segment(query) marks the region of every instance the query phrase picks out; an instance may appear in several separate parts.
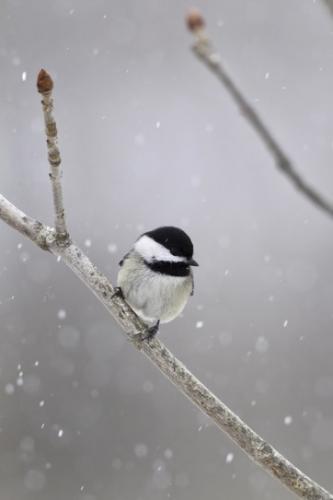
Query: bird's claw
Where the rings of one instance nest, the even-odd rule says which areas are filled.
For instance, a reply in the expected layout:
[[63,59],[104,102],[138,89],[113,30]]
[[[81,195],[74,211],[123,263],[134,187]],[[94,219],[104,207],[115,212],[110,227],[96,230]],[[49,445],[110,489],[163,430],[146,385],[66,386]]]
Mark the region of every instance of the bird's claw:
[[152,327],[147,328],[146,332],[147,332],[145,336],[141,339],[144,340],[150,341],[155,337],[159,330],[160,320],[158,320],[155,325],[151,326]]
[[[160,323],[160,319],[152,326],[147,328],[146,331],[146,335],[142,336],[140,340],[145,340],[149,341],[153,339],[156,335],[158,332]],[[115,287],[111,299],[116,298],[114,297],[119,297],[125,300],[121,287]]]
[[114,293],[112,294],[111,299],[113,299],[115,297],[119,297],[123,299],[124,299],[124,296],[121,288],[119,287],[115,287],[114,289]]

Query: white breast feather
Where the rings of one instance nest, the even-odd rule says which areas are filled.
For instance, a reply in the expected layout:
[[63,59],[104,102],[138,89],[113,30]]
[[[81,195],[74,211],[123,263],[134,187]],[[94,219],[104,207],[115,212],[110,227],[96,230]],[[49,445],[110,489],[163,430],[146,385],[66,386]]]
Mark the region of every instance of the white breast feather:
[[170,276],[156,273],[148,268],[141,259],[143,258],[142,252],[138,255],[135,249],[125,261],[120,269],[118,276],[118,284],[121,288],[127,301],[134,310],[145,322],[154,323],[159,319],[162,323],[170,321],[180,314],[184,308],[192,290],[192,275],[184,277],[180,276]]

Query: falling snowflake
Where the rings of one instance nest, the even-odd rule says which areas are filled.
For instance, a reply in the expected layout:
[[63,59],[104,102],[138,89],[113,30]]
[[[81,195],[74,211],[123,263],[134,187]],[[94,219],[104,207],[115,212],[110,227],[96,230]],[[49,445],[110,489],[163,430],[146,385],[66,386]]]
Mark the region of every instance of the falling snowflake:
[[108,244],[107,248],[108,252],[113,253],[117,252],[117,245],[113,243],[109,243],[111,244]]
[[5,392],[7,395],[11,395],[14,394],[15,390],[15,388],[13,384],[7,384],[5,387]]
[[286,416],[284,419],[284,424],[288,426],[292,424],[293,420],[292,416]]
[[62,320],[66,318],[67,315],[66,310],[62,309],[60,309],[57,314],[58,319]]

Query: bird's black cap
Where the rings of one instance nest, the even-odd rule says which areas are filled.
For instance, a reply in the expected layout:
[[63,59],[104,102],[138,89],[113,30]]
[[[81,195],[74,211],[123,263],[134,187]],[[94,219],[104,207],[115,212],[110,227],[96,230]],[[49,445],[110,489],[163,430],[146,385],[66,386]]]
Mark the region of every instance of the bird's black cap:
[[164,226],[145,233],[143,233],[153,239],[158,243],[162,245],[168,249],[172,255],[181,257],[185,257],[190,265],[198,265],[193,259],[193,245],[191,240],[187,234],[181,229],[176,227],[170,226]]

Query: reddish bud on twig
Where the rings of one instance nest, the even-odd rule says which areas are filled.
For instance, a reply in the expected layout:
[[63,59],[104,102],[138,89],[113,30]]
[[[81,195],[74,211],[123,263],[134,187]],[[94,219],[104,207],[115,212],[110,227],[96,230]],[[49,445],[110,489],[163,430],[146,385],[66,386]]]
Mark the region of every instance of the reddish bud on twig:
[[42,93],[49,92],[53,89],[53,81],[49,74],[43,69],[41,69],[38,75],[37,80],[37,86],[38,92]]
[[188,13],[186,17],[186,22],[187,26],[190,31],[195,32],[201,29],[205,26],[205,22],[203,17],[199,10],[192,8]]

